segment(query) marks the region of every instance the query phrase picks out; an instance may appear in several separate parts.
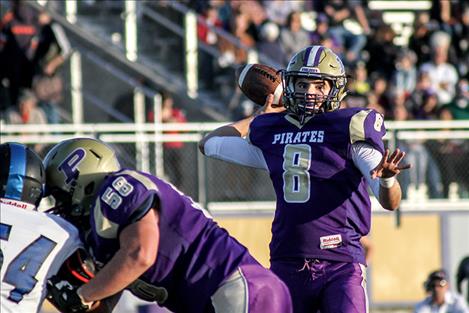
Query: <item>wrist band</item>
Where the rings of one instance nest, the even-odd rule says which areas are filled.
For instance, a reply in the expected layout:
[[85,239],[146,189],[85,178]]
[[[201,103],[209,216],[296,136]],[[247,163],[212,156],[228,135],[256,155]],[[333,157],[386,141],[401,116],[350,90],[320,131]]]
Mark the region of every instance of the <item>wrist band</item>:
[[382,186],[384,188],[390,188],[394,185],[395,181],[395,177],[391,177],[387,178],[380,178],[379,181],[380,186]]
[[84,299],[83,295],[81,293],[81,288],[83,287],[79,287],[76,292],[76,293],[80,299],[83,305],[88,307],[89,309],[92,306],[93,302],[94,301],[86,302]]

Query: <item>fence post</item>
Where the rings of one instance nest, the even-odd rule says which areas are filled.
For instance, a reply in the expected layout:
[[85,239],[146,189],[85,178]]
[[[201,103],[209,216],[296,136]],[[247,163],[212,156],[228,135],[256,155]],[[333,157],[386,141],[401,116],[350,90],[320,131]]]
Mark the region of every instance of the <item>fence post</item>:
[[[399,142],[398,135],[398,130],[393,128],[391,140],[390,138],[388,149],[389,147],[390,151],[394,151],[398,146],[398,140]],[[395,218],[396,226],[398,229],[401,225],[402,219],[402,215],[400,207],[395,210]]]
[[71,95],[72,115],[72,119],[74,124],[83,124],[83,102],[82,79],[82,69],[81,54],[77,51],[72,53],[70,62],[71,88]]
[[192,98],[196,98],[198,91],[198,49],[197,26],[197,17],[195,13],[191,11],[188,11],[185,16],[185,59],[185,70],[187,89],[188,96]]
[[[208,210],[207,203],[208,205],[207,192],[208,187],[207,174],[207,157],[201,153],[197,153],[197,173],[198,181],[197,179],[198,189],[198,203],[200,203],[204,208]],[[204,132],[203,134],[202,132],[202,139],[205,135]]]
[[145,134],[142,128],[145,122],[145,97],[143,93],[139,88],[134,88],[134,119],[136,126],[137,130],[136,135],[136,154],[137,168],[148,173],[150,169],[149,164],[149,153],[148,142],[145,137]]
[[164,169],[164,155],[162,139],[162,98],[161,94],[155,94],[153,98],[154,123],[155,145],[155,172],[158,177],[163,178],[165,174]]
[[133,62],[137,60],[137,11],[137,1],[133,0],[126,0],[125,3],[125,50],[127,59]]
[[77,5],[77,1],[75,0],[72,1],[70,0],[65,1],[66,18],[70,23],[75,24],[76,22]]

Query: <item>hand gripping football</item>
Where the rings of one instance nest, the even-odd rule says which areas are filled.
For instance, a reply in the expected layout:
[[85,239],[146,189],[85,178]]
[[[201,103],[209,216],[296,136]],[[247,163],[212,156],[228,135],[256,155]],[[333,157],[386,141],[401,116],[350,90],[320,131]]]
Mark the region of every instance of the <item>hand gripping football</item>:
[[280,74],[273,68],[269,66],[261,64],[246,64],[239,67],[236,72],[237,81],[239,87],[248,98],[258,105],[264,106],[267,95],[274,94],[273,106],[282,106],[282,95],[283,91]]

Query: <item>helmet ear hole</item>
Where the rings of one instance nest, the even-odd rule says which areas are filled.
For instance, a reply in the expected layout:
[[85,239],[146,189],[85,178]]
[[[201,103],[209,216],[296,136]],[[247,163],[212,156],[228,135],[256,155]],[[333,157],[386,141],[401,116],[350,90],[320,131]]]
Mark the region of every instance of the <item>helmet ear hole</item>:
[[87,185],[86,186],[84,190],[85,195],[89,195],[93,193],[95,185],[95,183],[93,182],[91,182]]

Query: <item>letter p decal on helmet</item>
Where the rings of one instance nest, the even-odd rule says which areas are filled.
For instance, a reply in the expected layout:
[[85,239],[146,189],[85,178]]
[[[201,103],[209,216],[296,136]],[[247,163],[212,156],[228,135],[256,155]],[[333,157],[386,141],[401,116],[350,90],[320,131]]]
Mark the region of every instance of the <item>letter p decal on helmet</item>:
[[60,164],[58,168],[64,175],[66,179],[65,180],[66,184],[69,184],[78,176],[79,172],[77,168],[78,166],[83,160],[86,155],[86,151],[82,148],[78,148],[75,150],[66,157],[64,161]]

